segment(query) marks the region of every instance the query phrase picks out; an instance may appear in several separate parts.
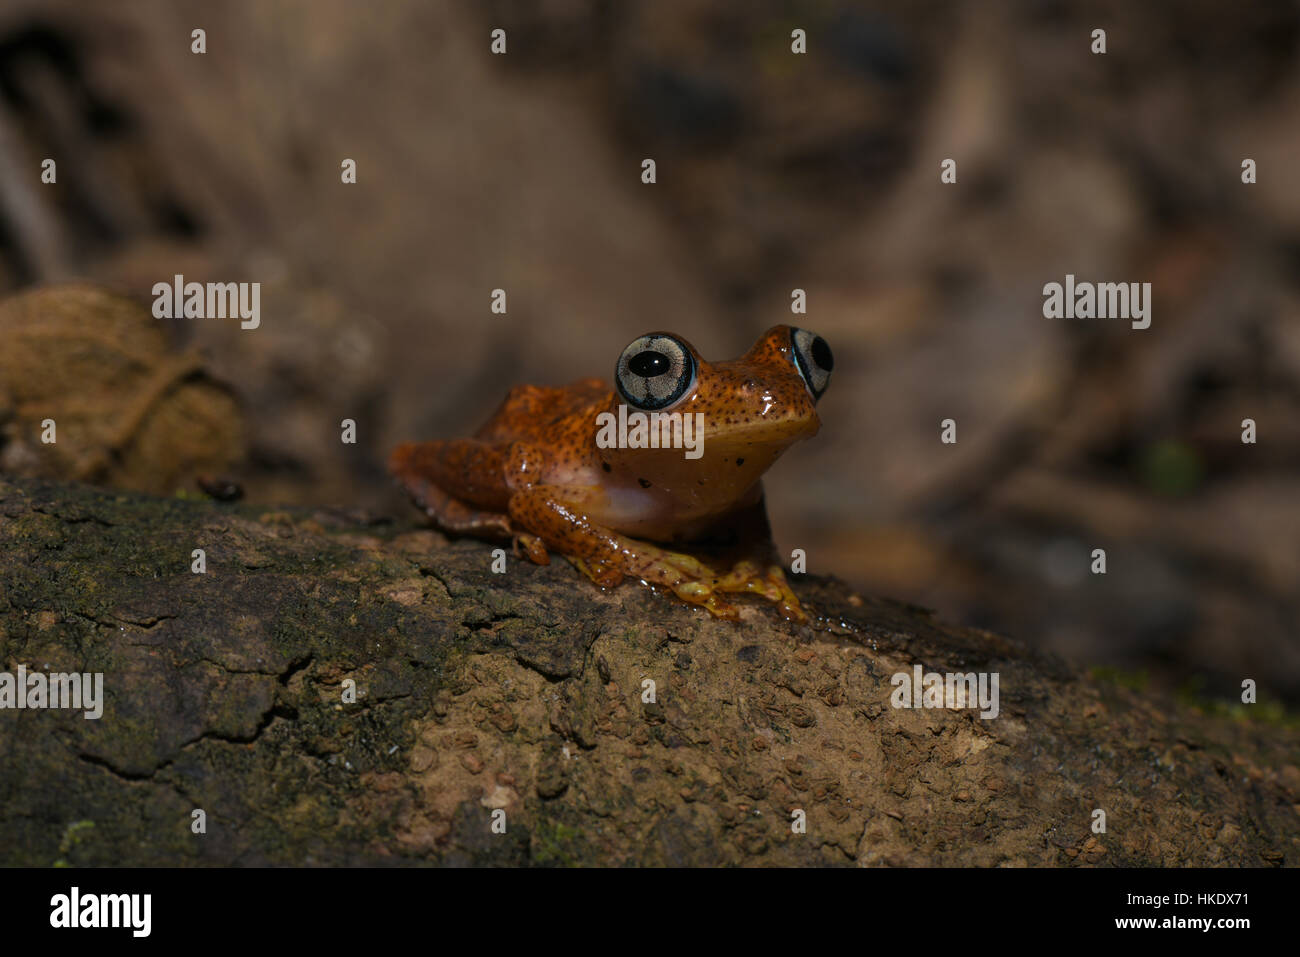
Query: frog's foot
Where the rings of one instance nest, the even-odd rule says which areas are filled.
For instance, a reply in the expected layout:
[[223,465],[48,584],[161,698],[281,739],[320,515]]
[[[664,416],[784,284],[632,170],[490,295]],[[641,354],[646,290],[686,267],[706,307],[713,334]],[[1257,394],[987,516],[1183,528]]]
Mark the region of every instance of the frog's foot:
[[739,609],[726,598],[728,594],[753,593],[775,603],[786,620],[805,621],[805,617],[779,566],[771,566],[765,573],[757,562],[743,560],[725,574],[691,555],[641,544],[636,557],[623,569],[606,560],[569,558],[572,563],[597,584],[608,587],[619,584],[625,573],[670,590],[682,601],[702,607],[715,617],[735,621],[740,619]]
[[770,565],[765,574],[758,563],[746,559],[736,564],[730,572],[713,582],[712,587],[717,591],[737,593],[753,593],[777,604],[779,611],[785,619],[802,622],[808,619],[790,587],[780,566]]
[[717,617],[733,620],[739,620],[739,611],[724,597],[729,594],[754,594],[775,603],[784,619],[801,622],[808,620],[779,566],[771,564],[765,572],[758,562],[746,560],[736,563],[729,572],[722,573],[690,555],[665,551],[658,555],[659,572],[676,577],[665,582],[681,600],[700,605]]
[[[650,585],[668,589],[680,600],[703,607],[716,617],[732,620],[739,620],[739,610],[726,600],[721,591],[714,584],[720,580],[719,573],[692,555],[668,550],[644,543],[625,540],[635,551],[629,548],[623,551],[620,573],[637,578]],[[610,565],[606,560],[595,564]]]
[[[700,604],[716,616],[734,620],[739,618],[738,611],[724,600],[708,584],[714,577],[714,572],[690,556],[656,550],[658,556],[638,566],[639,570],[628,572],[649,582],[671,589],[678,598],[693,604]],[[584,559],[568,555],[570,563],[599,586],[609,588],[619,585],[625,576],[624,571],[610,561],[599,559]]]

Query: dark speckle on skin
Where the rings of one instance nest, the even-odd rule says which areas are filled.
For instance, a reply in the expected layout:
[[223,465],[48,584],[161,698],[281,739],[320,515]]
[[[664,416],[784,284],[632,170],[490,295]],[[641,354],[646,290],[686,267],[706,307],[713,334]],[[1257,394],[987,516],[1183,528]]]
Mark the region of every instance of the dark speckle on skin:
[[643,478],[638,478],[638,482],[642,488],[647,488],[651,487],[651,483]]
[[608,463],[602,462],[602,467],[605,472],[608,473],[612,471],[611,467]]
[[739,466],[743,466],[744,462],[745,461],[743,457],[738,457],[735,463]]

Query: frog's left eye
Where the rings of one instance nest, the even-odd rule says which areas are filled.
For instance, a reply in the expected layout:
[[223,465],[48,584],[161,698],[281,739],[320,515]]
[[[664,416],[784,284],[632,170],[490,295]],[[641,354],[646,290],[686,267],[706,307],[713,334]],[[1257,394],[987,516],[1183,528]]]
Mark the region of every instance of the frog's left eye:
[[802,329],[794,329],[791,336],[793,350],[797,367],[815,400],[819,399],[828,386],[834,360],[829,344],[820,336],[810,331]]
[[682,397],[694,382],[696,373],[695,362],[689,347],[674,337],[660,333],[652,333],[638,338],[625,348],[617,363],[615,379],[619,393],[630,405],[643,410],[655,410],[667,407]]

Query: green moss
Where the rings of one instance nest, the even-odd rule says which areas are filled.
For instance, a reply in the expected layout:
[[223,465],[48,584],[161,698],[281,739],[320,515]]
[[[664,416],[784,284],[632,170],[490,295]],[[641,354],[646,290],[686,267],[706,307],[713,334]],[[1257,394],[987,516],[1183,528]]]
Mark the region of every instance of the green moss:
[[1205,470],[1203,460],[1198,451],[1185,443],[1174,440],[1165,440],[1148,447],[1143,453],[1139,468],[1144,483],[1149,490],[1163,496],[1178,497],[1194,492],[1202,484]]
[[53,866],[57,868],[70,866],[65,857],[78,846],[90,838],[90,833],[95,827],[94,820],[83,819],[69,823],[65,829],[59,844],[59,858],[53,862]]
[[539,822],[533,832],[531,855],[533,863],[543,866],[575,867],[591,860],[584,837],[584,833],[580,828],[566,824],[559,820],[547,818]]
[[1108,666],[1098,666],[1090,669],[1089,674],[1095,680],[1109,683],[1138,692],[1146,691],[1149,681],[1148,673],[1144,670],[1127,672],[1121,669]]
[[1283,703],[1274,699],[1258,700],[1253,704],[1244,703],[1239,699],[1214,697],[1205,693],[1206,679],[1198,675],[1188,680],[1176,693],[1177,700],[1184,706],[1199,709],[1207,715],[1241,721],[1249,721],[1267,725],[1293,728],[1300,727],[1300,714],[1289,713]]

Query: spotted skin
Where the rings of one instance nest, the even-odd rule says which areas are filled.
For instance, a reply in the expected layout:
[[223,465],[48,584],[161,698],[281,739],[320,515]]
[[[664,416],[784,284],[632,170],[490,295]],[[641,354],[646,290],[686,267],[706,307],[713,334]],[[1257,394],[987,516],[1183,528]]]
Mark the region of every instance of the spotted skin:
[[[737,619],[738,611],[727,596],[753,594],[774,603],[784,617],[801,621],[807,618],[775,558],[762,495],[761,476],[790,444],[816,434],[820,426],[814,395],[824,389],[830,371],[815,382],[804,377],[813,351],[800,352],[791,327],[782,325],[767,331],[747,354],[730,362],[706,363],[684,339],[672,337],[690,357],[694,373],[684,394],[662,413],[702,414],[702,456],[688,459],[681,448],[601,448],[597,443],[600,413],[617,414],[626,400],[600,379],[586,379],[561,388],[523,386],[512,389],[499,409],[472,439],[404,443],[392,453],[389,469],[438,526],[451,532],[514,541],[516,552],[537,564],[548,564],[550,550],[563,555],[596,584],[613,588],[627,576],[667,591],[721,618]],[[829,348],[818,339],[817,357],[829,362]]]

